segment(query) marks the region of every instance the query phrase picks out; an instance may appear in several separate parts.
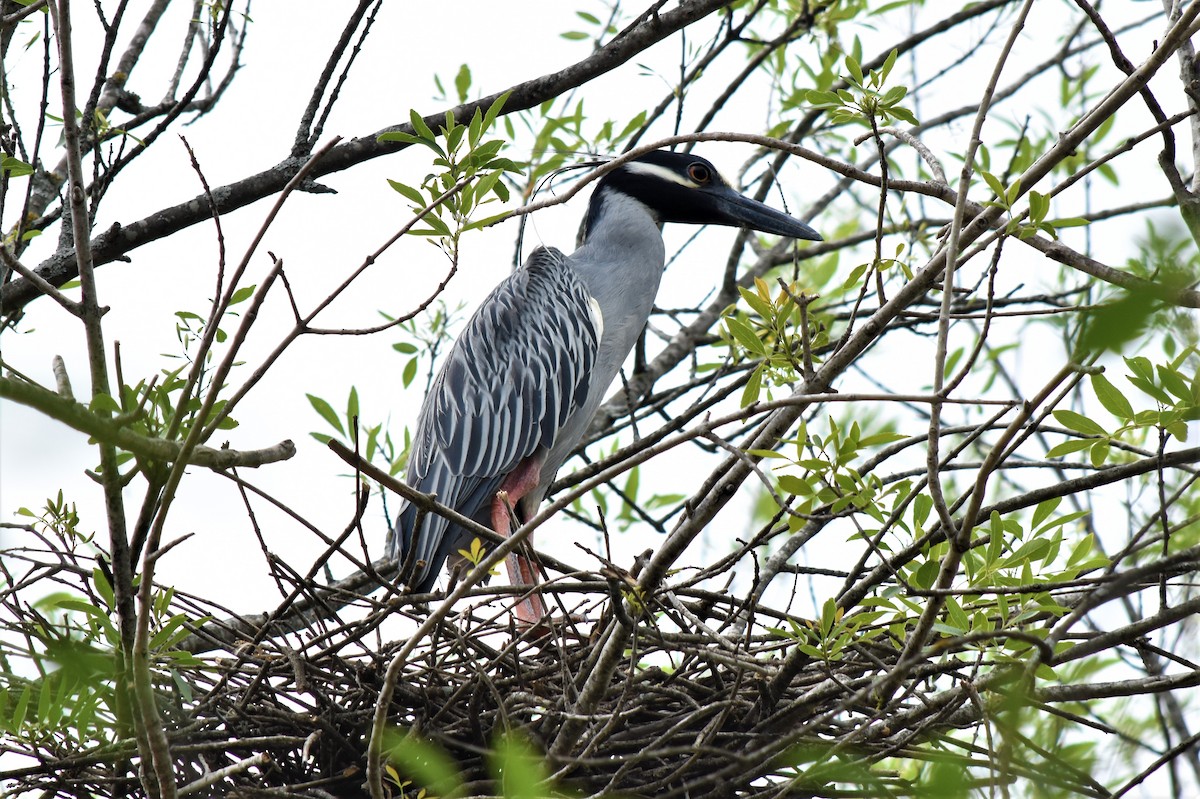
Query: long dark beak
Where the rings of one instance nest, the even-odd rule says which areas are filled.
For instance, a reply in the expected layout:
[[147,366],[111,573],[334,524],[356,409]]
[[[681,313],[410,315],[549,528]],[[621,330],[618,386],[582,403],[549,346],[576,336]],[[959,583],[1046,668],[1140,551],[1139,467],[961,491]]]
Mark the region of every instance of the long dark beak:
[[814,230],[804,223],[771,207],[744,196],[727,187],[722,187],[710,194],[721,218],[720,223],[728,225],[748,228],[766,233],[813,241],[822,241],[822,237]]

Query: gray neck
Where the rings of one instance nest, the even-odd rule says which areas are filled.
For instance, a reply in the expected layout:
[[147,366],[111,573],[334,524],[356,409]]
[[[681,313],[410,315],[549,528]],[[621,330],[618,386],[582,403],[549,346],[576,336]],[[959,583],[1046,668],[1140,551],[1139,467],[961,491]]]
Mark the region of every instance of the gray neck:
[[604,334],[601,346],[602,353],[611,346],[618,361],[611,372],[613,377],[633,345],[649,317],[660,282],[665,262],[665,249],[656,218],[646,205],[621,193],[609,190],[602,199],[604,209],[592,219],[583,245],[572,254],[570,261],[583,279],[590,293],[597,301],[604,316]]
[[603,330],[585,402],[560,433],[560,442],[548,453],[543,465],[540,488],[526,497],[528,510],[535,509],[554,476],[583,434],[645,326],[653,306],[665,263],[665,248],[655,217],[645,205],[616,191],[609,191],[604,199],[603,213],[595,217],[583,245],[569,257],[568,263],[579,275],[603,316]]

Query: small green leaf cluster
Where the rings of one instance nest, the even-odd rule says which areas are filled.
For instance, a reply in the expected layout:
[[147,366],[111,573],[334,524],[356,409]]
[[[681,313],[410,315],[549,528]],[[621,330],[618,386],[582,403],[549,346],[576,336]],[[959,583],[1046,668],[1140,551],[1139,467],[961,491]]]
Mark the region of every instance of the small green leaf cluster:
[[16,511],[16,515],[34,520],[34,527],[66,541],[75,540],[89,543],[95,533],[84,535],[78,529],[80,519],[75,502],[66,501],[61,487],[55,497],[48,498],[40,512],[35,512],[23,506]]
[[[1016,514],[1002,516],[994,511],[985,523],[978,526],[970,549],[963,555],[962,566],[966,581],[961,594],[944,596],[944,610],[934,629],[948,642],[969,634],[982,634],[986,636],[975,648],[989,652],[992,664],[1018,663],[1030,653],[1033,643],[1003,634],[1011,630],[1043,638],[1048,629],[1039,620],[1059,617],[1067,610],[1051,592],[1049,586],[1076,579],[1082,574],[1107,566],[1109,562],[1096,547],[1092,534],[1064,534],[1064,530],[1087,516],[1090,511],[1076,511],[1055,515],[1062,498],[1051,498],[1036,506],[1027,524]],[[933,588],[950,546],[949,542],[923,545],[921,557],[903,567],[900,574],[913,589],[926,590]],[[922,612],[921,604],[903,595],[899,589],[890,589],[886,596],[878,598],[896,611],[893,633],[902,640],[904,625]],[[922,494],[912,498],[910,524],[899,525],[916,539],[924,536],[934,503],[928,495]],[[1051,680],[1054,673],[1047,665],[1039,668],[1039,676]],[[882,550],[891,549],[886,541],[879,542]]]
[[[0,728],[15,741],[44,742],[52,738],[66,739],[72,746],[93,746],[98,742],[114,742],[119,734],[117,652],[122,646],[115,622],[115,597],[106,571],[97,565],[92,571],[88,597],[69,591],[54,592],[36,601],[24,622],[13,628],[22,635],[25,644],[9,646],[0,662]],[[208,618],[192,619],[185,614],[172,612],[173,589],[154,592],[151,616],[151,637],[148,645],[153,676],[162,683],[172,682],[182,701],[192,700],[192,689],[177,669],[199,665],[192,654],[174,648],[196,626]]]
[[[440,298],[434,302],[431,311],[397,325],[404,339],[392,345],[394,350],[407,358],[401,374],[402,385],[406,390],[414,382],[422,358],[427,357],[431,367],[427,375],[426,390],[433,377],[432,367],[441,348],[451,340],[451,333],[460,318],[465,307],[463,303],[452,309]],[[389,321],[395,321],[388,314],[381,312],[382,316]]]
[[[1034,647],[1028,636],[1044,637],[1048,629],[1041,621],[1059,617],[1067,611],[1050,590],[1052,586],[1108,566],[1109,560],[1099,551],[1092,536],[1063,533],[1087,514],[1087,510],[1055,515],[1062,499],[1054,498],[1037,505],[1027,523],[1015,514],[1004,517],[995,512],[981,526],[962,562],[965,581],[959,594],[943,596],[944,609],[934,628],[942,637],[939,646],[957,652],[953,642],[968,635],[984,636],[969,648],[987,653],[991,665],[1021,664]],[[789,621],[788,628],[770,628],[774,634],[794,640],[808,656],[828,661],[838,658],[847,648],[885,634],[898,645],[907,639],[911,627],[924,610],[925,599],[911,594],[909,589],[927,591],[935,585],[942,562],[950,547],[949,542],[925,543],[920,556],[900,569],[901,584],[886,588],[882,594],[864,599],[854,611],[844,614],[832,599],[826,601],[816,622]],[[905,483],[896,490],[897,507],[911,499],[907,519],[898,519],[892,529],[909,537],[900,544],[906,547],[926,535],[934,504],[927,494],[910,495],[912,485]],[[881,552],[893,551],[894,543],[868,528],[854,538],[870,537]],[[1054,679],[1054,671],[1045,665],[1038,670],[1038,677]],[[1006,635],[1006,631],[1020,631],[1021,636]]]
[[[640,519],[635,511],[635,507],[648,511],[658,511],[673,508],[685,499],[686,495],[682,493],[652,493],[647,496],[642,492],[641,475],[641,467],[635,467],[630,469],[620,494],[621,507],[615,517],[618,529],[623,531],[631,528]],[[602,495],[608,492],[597,492]]]
[[898,120],[911,125],[919,125],[918,121],[912,112],[900,104],[907,94],[907,87],[895,86],[885,91],[884,86],[897,58],[897,51],[893,50],[879,69],[864,72],[858,59],[850,54],[846,55],[843,63],[849,74],[843,77],[850,88],[833,90],[808,90],[804,97],[811,106],[829,110],[832,121],[836,124],[860,124],[870,127]]
[[110,742],[115,738],[116,704],[113,647],[118,639],[115,627],[105,612],[69,594],[59,592],[47,596],[35,603],[34,610],[40,620],[23,623],[24,646],[11,645],[0,667],[0,729],[14,741],[45,741],[62,736],[75,745],[94,745],[95,741]]
[[[361,421],[358,391],[352,386],[347,397],[344,415],[340,415],[328,400],[314,394],[306,394],[311,406],[337,435],[311,430],[310,435],[320,443],[326,444],[335,437],[350,448],[359,451],[368,462],[379,464],[392,476],[398,475],[406,466],[411,437],[407,427],[399,447],[382,423],[366,425]],[[432,311],[396,324],[403,338],[392,345],[393,349],[406,359],[400,373],[402,386],[407,389],[414,383],[422,361],[428,360],[429,366],[426,390],[433,377],[432,368],[442,347],[451,340],[451,332],[460,317],[463,305],[450,309],[440,298],[431,307]],[[397,322],[392,316],[380,312],[388,322]]]
[[769,285],[761,278],[756,278],[754,291],[739,286],[741,296],[754,315],[741,312],[735,305],[728,310],[723,319],[722,338],[731,351],[741,357],[758,360],[741,394],[741,406],[745,407],[759,400],[766,386],[779,386],[794,381],[804,370],[802,356],[806,348],[818,347],[828,343],[827,332],[823,325],[815,324],[817,331],[812,341],[804,341],[799,323],[801,310],[796,300],[804,293],[794,284],[772,296]]
[[826,662],[836,661],[847,648],[873,640],[885,632],[886,628],[875,624],[888,613],[881,610],[861,610],[848,615],[837,604],[835,599],[829,598],[823,603],[819,619],[815,621],[787,619],[789,628],[770,627],[769,631],[779,636],[797,640],[796,646],[809,657]]
[[907,262],[899,258],[907,246],[904,242],[898,242],[895,249],[895,258],[876,258],[869,262],[860,263],[853,268],[843,283],[842,288],[847,289],[859,288],[864,276],[876,273],[884,273],[894,268],[898,268],[904,274],[906,278],[911,280],[913,276],[913,271]]
[[[382,461],[384,469],[392,476],[398,475],[406,465],[411,439],[409,431],[405,429],[403,445],[399,448],[382,423],[366,426],[361,423],[359,399],[356,387],[352,386],[348,394],[344,416],[339,415],[328,401],[313,394],[305,394],[314,411],[337,433],[336,438],[348,447],[360,453],[367,462]],[[336,437],[325,433],[313,431],[309,434],[320,443],[327,444]]]
[[[176,311],[176,336],[183,349],[182,355],[163,353],[163,357],[182,358],[191,362],[193,349],[203,338],[207,328],[208,321],[206,317],[191,311]],[[256,290],[256,285],[241,286],[234,291],[226,308],[224,316],[231,320],[240,318],[240,313],[233,308],[251,298]],[[218,344],[224,343],[229,338],[223,327],[219,326],[214,333],[214,341]],[[213,354],[211,350],[205,353],[206,360],[212,361]]]
[[1155,402],[1157,408],[1137,411],[1125,394],[1102,373],[1091,374],[1090,383],[1096,398],[1105,409],[1121,422],[1111,431],[1091,417],[1069,409],[1054,410],[1054,418],[1066,428],[1083,437],[1069,439],[1051,448],[1046,455],[1048,459],[1086,450],[1093,466],[1100,467],[1109,460],[1114,442],[1123,441],[1138,444],[1148,430],[1162,430],[1184,444],[1187,440],[1189,422],[1200,419],[1200,371],[1186,372],[1185,367],[1195,362],[1196,349],[1189,347],[1169,362],[1155,365],[1145,356],[1124,357],[1124,361],[1129,370],[1127,381]]
[[[224,386],[212,386],[209,365],[216,355],[210,346],[204,350],[198,379],[190,388],[190,395],[184,398],[183,393],[189,386],[185,373],[194,362],[197,347],[203,339],[209,323],[207,318],[191,311],[176,311],[176,335],[183,349],[180,354],[162,353],[163,357],[182,360],[181,365],[172,370],[162,369],[159,375],[150,380],[142,379],[135,384],[121,383],[119,397],[101,393],[94,395],[89,402],[89,411],[112,418],[131,431],[145,437],[160,438],[170,434],[173,440],[181,440],[187,437],[195,424],[221,416],[214,429],[229,430],[239,427],[239,423],[233,416],[222,415],[228,403],[225,399],[214,401],[207,418],[201,421],[198,416],[210,391],[220,391]],[[234,308],[254,295],[257,286],[247,285],[234,291],[224,313],[225,319],[236,319],[241,313]],[[117,454],[117,466],[123,465],[134,459],[135,454],[120,450]],[[227,334],[219,327],[213,332],[213,341],[218,344],[227,340]],[[94,470],[100,474],[103,470],[98,464]],[[151,468],[148,463],[141,466]]]
[[468,126],[457,123],[452,110],[446,111],[445,120],[436,134],[415,110],[410,112],[410,124],[414,132],[393,131],[379,135],[379,141],[423,145],[434,152],[433,165],[441,171],[428,173],[418,188],[393,180],[388,181],[392,188],[409,200],[415,213],[421,213],[462,181],[467,181],[457,192],[429,211],[422,220],[427,227],[414,229],[412,233],[456,241],[464,231],[484,227],[497,221],[503,214],[472,222],[473,215],[480,207],[497,199],[502,202],[509,201],[509,189],[502,179],[509,173],[522,174],[521,168],[512,161],[498,155],[506,142],[500,139],[484,140],[484,136],[493,126],[509,95],[505,93],[485,111],[477,109]]
[[[609,119],[602,123],[598,131],[591,133],[584,127],[588,121],[583,100],[577,100],[570,108],[563,108],[570,99],[565,97],[545,102],[536,108],[514,115],[527,129],[533,139],[526,190],[529,196],[546,180],[561,170],[576,164],[580,153],[593,152],[615,152],[647,123],[648,113],[644,108],[627,121]],[[513,117],[506,117],[505,122],[511,126]],[[516,135],[514,128],[509,134]]]
[[[847,747],[823,741],[806,741],[790,747],[779,759],[780,766],[786,768],[793,781],[791,788],[793,795],[869,796],[880,797],[897,795],[889,783],[897,770],[890,764],[879,766],[859,756]],[[846,786],[854,786],[859,789],[853,792],[846,790]],[[927,797],[931,794],[914,793],[909,795]]]
[[857,420],[844,430],[833,417],[828,417],[829,432],[825,435],[809,432],[808,423],[802,423],[794,441],[795,458],[774,450],[751,450],[751,455],[787,462],[779,468],[790,468],[801,472],[788,471],[777,476],[779,489],[794,498],[789,525],[797,530],[805,518],[817,512],[839,514],[850,510],[864,512],[882,524],[885,520],[881,500],[901,486],[885,487],[875,474],[864,476],[850,464],[858,459],[863,450],[887,444],[905,437],[890,430],[864,436]]
[[1021,194],[1021,181],[1017,179],[1007,187],[992,173],[980,170],[980,174],[998,200],[982,203],[986,206],[1004,208],[1011,217],[1005,227],[1005,233],[1017,235],[1019,239],[1026,240],[1040,233],[1045,233],[1054,239],[1058,238],[1057,229],[1089,225],[1089,221],[1081,217],[1046,219],[1050,206],[1050,196],[1036,191],[1029,191],[1029,206],[1027,214],[1019,214],[1014,209],[1014,205]]

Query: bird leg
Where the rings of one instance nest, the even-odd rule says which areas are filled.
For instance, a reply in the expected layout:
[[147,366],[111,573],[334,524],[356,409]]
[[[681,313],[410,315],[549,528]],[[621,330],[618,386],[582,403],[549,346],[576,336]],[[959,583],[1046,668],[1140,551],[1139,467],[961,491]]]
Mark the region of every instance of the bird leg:
[[[525,459],[507,476],[493,500],[492,509],[493,530],[505,537],[511,536],[512,523],[517,521],[511,511],[523,497],[539,485],[542,458],[535,455]],[[528,585],[537,586],[541,580],[529,559],[514,551],[505,561],[512,585]],[[535,592],[520,600],[514,608],[514,613],[520,623],[532,627],[541,622],[548,614],[539,594]],[[527,541],[532,547],[532,534]]]

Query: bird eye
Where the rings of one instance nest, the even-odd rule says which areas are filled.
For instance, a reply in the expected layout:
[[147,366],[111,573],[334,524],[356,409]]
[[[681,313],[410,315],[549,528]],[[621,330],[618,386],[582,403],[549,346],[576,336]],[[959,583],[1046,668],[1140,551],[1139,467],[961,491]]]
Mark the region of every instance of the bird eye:
[[688,167],[688,176],[695,182],[699,184],[704,184],[710,182],[712,175],[708,167],[701,163],[694,163]]

